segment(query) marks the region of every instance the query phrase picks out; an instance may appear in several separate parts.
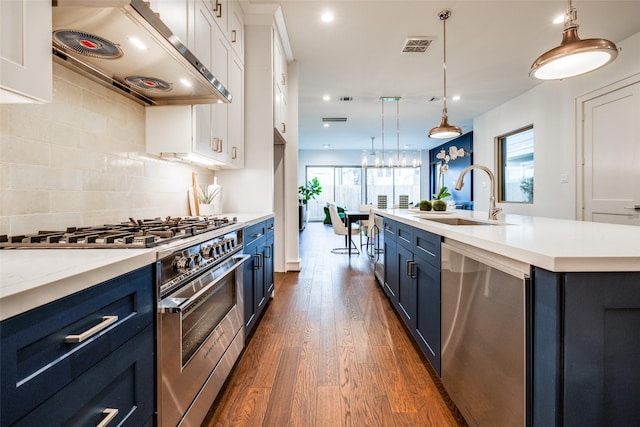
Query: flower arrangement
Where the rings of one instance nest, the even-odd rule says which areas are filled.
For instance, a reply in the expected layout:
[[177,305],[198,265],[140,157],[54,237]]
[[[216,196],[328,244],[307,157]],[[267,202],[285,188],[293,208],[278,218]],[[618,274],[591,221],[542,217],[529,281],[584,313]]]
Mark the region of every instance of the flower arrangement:
[[443,148],[435,157],[440,160],[438,172],[438,177],[439,191],[433,195],[434,200],[441,200],[452,195],[448,192],[448,188],[444,184],[444,175],[448,172],[449,166],[449,162],[455,160],[460,157],[467,155],[463,148],[458,148],[455,146],[450,146],[448,152]]

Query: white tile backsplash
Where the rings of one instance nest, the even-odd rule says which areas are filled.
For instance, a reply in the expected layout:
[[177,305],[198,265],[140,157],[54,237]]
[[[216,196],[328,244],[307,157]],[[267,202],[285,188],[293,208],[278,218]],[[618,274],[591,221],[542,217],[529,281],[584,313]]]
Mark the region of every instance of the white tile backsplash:
[[52,103],[40,105],[0,105],[0,234],[12,235],[65,228],[69,226],[85,226],[125,221],[130,217],[147,218],[162,216],[184,216],[189,214],[187,190],[191,185],[191,173],[196,170],[199,184],[212,184],[213,172],[200,167],[161,160],[145,153],[144,107],[54,62],[54,98]]

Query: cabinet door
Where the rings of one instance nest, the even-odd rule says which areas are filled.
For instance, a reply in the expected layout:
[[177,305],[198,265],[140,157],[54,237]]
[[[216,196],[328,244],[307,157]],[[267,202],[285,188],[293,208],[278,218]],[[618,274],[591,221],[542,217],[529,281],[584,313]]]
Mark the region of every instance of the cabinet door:
[[152,10],[159,15],[162,21],[185,46],[189,46],[190,41],[188,35],[189,24],[188,23],[188,0],[150,0],[149,5]]
[[236,168],[244,168],[244,66],[238,55],[233,55],[231,66],[230,83],[230,90],[233,96],[233,100],[229,107],[229,134],[230,158],[232,166]]
[[259,316],[264,308],[266,302],[265,285],[265,270],[264,266],[265,262],[266,243],[263,239],[257,250],[256,256],[257,258],[257,262],[254,266],[254,302],[256,315]]
[[52,57],[51,50],[52,8],[50,0],[18,0],[8,1],[2,0],[0,4],[0,103],[51,102],[52,98]]
[[[195,3],[193,26],[191,33],[193,42],[190,47],[202,63],[216,75],[212,68],[212,62],[213,56],[212,47],[212,43],[218,30],[205,0],[196,0]],[[217,147],[212,139],[213,109],[214,105],[208,104],[193,105],[194,113],[194,148],[197,153],[213,159],[216,153]]]
[[207,0],[207,3],[209,3],[210,10],[215,17],[215,21],[217,25],[223,33],[227,36],[229,32],[230,12],[230,0]]
[[423,352],[427,357],[438,374],[441,375],[441,362],[440,358],[441,336],[441,309],[440,304],[441,300],[440,285],[440,268],[435,266],[427,260],[416,256],[414,269],[415,273],[416,297],[417,306],[415,316],[415,327],[414,336]]
[[[113,352],[152,322],[155,306],[153,300],[153,267],[147,266],[3,321],[0,327],[0,372],[0,425],[9,425],[47,400],[58,393],[72,381],[82,378],[85,372]],[[147,347],[146,351],[152,354],[152,347]]]
[[244,64],[244,15],[239,0],[232,0],[230,6],[231,8],[230,37],[231,46]]
[[640,425],[640,331],[640,272],[623,273],[570,273],[565,275],[564,298],[564,365],[562,371],[564,386],[561,394],[564,398],[564,425],[597,426],[635,426]]
[[396,243],[394,240],[388,239],[386,235],[385,236],[384,247],[385,261],[384,284],[385,292],[395,306],[397,304],[398,286],[398,257]]
[[244,281],[244,305],[245,333],[245,337],[248,337],[250,332],[255,325],[256,319],[256,315],[254,301],[255,300],[254,293],[254,265],[257,261],[256,255],[245,248],[244,253],[247,254],[252,255],[251,258],[244,263],[243,279]]
[[[212,105],[212,138],[214,146],[214,158],[224,163],[230,163],[229,124],[229,114],[230,104],[221,103]],[[231,48],[223,33],[216,26],[213,30],[212,49],[212,60],[211,69],[213,74],[225,87],[229,87],[229,73],[231,53]],[[235,94],[232,92],[233,97],[232,104],[235,102]]]
[[401,245],[397,245],[398,274],[398,310],[401,317],[409,329],[412,333],[415,329],[416,297],[415,268],[413,257],[413,253]]
[[154,405],[154,377],[153,326],[148,326],[145,330],[134,337],[117,350],[101,361],[80,377],[12,425],[29,427],[38,426],[59,427],[68,426],[99,426],[112,414],[113,418],[108,425],[137,427],[142,425],[153,415]]
[[265,297],[269,298],[271,293],[274,288],[274,239],[268,239],[265,246],[264,257],[264,273],[265,281],[264,285],[265,289]]

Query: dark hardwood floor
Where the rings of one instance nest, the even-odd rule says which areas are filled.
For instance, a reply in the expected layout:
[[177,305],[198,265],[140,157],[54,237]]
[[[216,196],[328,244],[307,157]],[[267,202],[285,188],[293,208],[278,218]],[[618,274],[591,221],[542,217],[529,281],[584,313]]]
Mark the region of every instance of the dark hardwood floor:
[[292,426],[316,427],[327,426],[459,426],[433,381],[426,366],[374,278],[372,261],[363,253],[351,256],[334,254],[329,251],[344,244],[344,239],[333,234],[332,227],[311,222],[300,235],[300,250],[303,263],[301,273],[276,274],[275,297],[270,303],[254,335],[202,426],[267,426],[271,427]]

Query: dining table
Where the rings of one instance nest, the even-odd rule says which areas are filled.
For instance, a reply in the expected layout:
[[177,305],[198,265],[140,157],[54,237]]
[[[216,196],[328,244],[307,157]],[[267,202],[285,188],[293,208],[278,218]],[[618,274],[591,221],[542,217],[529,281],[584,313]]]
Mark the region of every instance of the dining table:
[[369,211],[345,211],[345,220],[347,228],[348,238],[348,255],[351,256],[352,229],[352,224],[356,222],[368,219],[369,215]]

